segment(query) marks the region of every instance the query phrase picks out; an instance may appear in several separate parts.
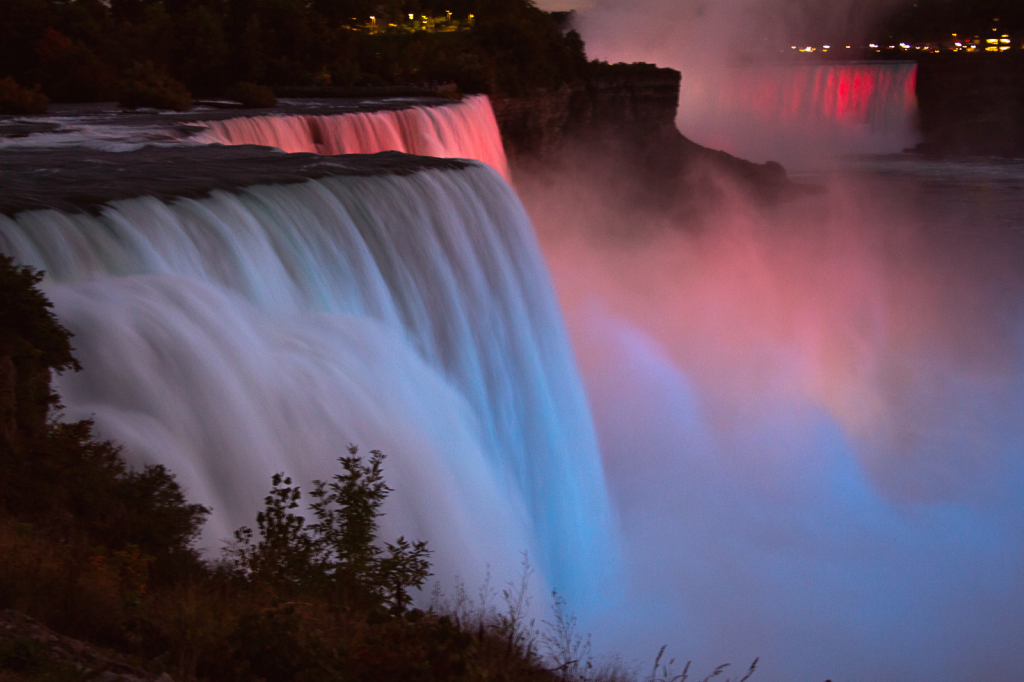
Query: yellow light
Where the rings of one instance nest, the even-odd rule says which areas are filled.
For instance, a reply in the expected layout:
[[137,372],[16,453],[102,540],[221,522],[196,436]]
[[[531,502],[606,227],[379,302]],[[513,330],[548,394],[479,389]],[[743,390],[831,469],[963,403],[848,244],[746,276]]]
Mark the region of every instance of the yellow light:
[[414,20],[414,14],[409,14],[408,17],[410,21]]
[[999,51],[999,48],[997,47],[988,47],[987,46],[986,51],[990,51],[995,52]]

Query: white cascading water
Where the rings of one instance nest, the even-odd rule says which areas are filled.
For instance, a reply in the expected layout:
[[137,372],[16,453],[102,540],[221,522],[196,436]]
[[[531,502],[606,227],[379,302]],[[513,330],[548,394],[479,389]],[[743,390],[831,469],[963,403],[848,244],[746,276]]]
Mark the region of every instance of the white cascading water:
[[328,155],[351,154],[371,154],[386,151],[395,151],[424,156],[473,159],[485,162],[508,179],[509,171],[497,123],[487,95],[469,96],[463,102],[431,107],[418,106],[403,110],[327,115],[274,115],[232,118],[226,120],[205,122],[208,130],[195,136],[195,141],[233,145],[253,144],[277,147],[288,153],[304,152]]
[[389,502],[385,532],[429,540],[438,577],[480,579],[488,561],[500,577],[514,575],[521,550],[528,550],[550,584],[584,602],[612,551],[610,515],[591,417],[533,228],[514,191],[493,170],[476,164],[462,171],[422,171],[406,176],[341,177],[165,202],[149,197],[113,202],[96,216],[47,210],[0,217],[0,250],[49,273],[45,285],[63,323],[75,333],[74,345],[85,370],[58,380],[69,418],[94,417],[102,435],[123,444],[134,464],[157,462],[170,466],[194,500],[214,507],[204,542],[214,547],[240,525],[252,523],[273,472],[285,471],[304,485],[337,471],[334,461],[349,443],[386,451],[385,473],[396,491]]

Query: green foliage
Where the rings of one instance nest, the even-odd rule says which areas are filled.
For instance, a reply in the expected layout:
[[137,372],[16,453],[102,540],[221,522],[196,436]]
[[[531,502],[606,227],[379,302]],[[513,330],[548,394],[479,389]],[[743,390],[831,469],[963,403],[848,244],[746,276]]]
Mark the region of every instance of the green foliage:
[[11,76],[0,79],[0,114],[12,114],[16,115],[45,113],[49,101],[47,97],[40,92],[38,87],[31,89],[21,87]]
[[328,481],[315,481],[309,510],[316,522],[307,525],[305,519],[292,511],[299,507],[300,489],[281,473],[273,475],[271,492],[264,499],[264,508],[257,516],[257,531],[244,527],[235,532],[236,545],[228,550],[228,558],[248,580],[267,585],[288,595],[313,592],[327,595],[338,602],[368,608],[383,604],[395,615],[404,613],[412,600],[409,590],[420,589],[430,574],[429,551],[424,541],[410,542],[403,537],[382,547],[378,543],[379,517],[383,514],[381,507],[391,490],[384,481],[382,467],[385,455],[374,450],[368,463],[359,457],[356,446],[349,446],[349,455],[338,458],[343,470]]

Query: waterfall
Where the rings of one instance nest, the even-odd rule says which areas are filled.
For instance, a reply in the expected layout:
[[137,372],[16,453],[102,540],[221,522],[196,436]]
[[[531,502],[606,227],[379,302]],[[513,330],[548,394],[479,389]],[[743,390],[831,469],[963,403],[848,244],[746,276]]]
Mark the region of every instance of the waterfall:
[[583,596],[610,560],[610,515],[591,417],[552,287],[528,217],[513,190],[490,168],[477,164],[460,171],[425,170],[404,176],[334,177],[286,185],[261,185],[196,199],[162,200],[148,196],[109,203],[97,215],[40,210],[0,218],[0,251],[48,272],[45,286],[63,323],[75,333],[74,345],[85,370],[57,381],[69,418],[94,417],[102,435],[124,444],[131,463],[164,463],[176,473],[193,500],[214,507],[203,542],[212,547],[252,519],[274,472],[285,471],[306,487],[311,479],[329,477],[348,442],[386,451],[385,473],[393,488],[384,533],[426,539],[434,549],[435,574],[481,577],[487,560],[501,579],[515,571],[519,552],[528,549],[552,587]]
[[277,147],[289,153],[308,152],[328,155],[349,154],[370,154],[385,151],[396,151],[425,156],[474,159],[488,164],[508,179],[509,173],[498,127],[488,98],[484,95],[467,97],[463,102],[442,106],[417,106],[406,109],[330,115],[274,115],[230,118],[226,120],[205,122],[208,130],[194,137],[196,141],[231,145],[252,144]]
[[808,65],[773,65],[724,69],[694,77],[684,74],[678,122],[681,130],[697,142],[757,160],[772,158],[790,159],[839,153],[875,153],[898,152],[916,141],[916,85],[917,67],[914,62],[873,62]]

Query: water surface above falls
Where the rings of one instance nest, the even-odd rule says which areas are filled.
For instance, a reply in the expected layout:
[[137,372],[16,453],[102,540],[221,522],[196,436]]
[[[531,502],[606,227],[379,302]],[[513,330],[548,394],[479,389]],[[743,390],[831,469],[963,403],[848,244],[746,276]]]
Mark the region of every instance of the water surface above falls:
[[0,151],[0,213],[11,215],[24,210],[47,209],[96,212],[111,201],[146,196],[166,199],[203,197],[215,190],[229,190],[264,184],[282,185],[333,176],[405,175],[426,169],[461,169],[471,165],[465,161],[387,152],[371,155],[325,156],[305,153],[287,154],[271,147],[203,145],[162,147],[146,146],[134,151],[112,152],[79,147],[64,148],[12,149]]
[[19,149],[87,148],[115,152],[135,151],[147,147],[171,147],[205,145],[268,145],[289,153],[346,154],[371,154],[388,150],[433,157],[474,159],[488,164],[508,179],[509,172],[497,124],[487,96],[477,95],[458,101],[429,98],[398,98],[379,100],[288,100],[275,107],[257,110],[202,108],[187,113],[122,111],[108,104],[57,106],[50,116],[0,117],[0,151]]

